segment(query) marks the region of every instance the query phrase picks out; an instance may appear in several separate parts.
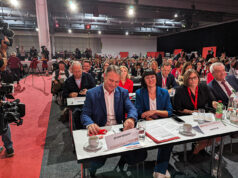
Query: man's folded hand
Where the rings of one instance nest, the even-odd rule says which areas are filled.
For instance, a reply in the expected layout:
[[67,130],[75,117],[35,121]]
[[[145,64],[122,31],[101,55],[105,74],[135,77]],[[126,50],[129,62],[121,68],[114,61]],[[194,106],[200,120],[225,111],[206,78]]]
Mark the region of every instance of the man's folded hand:
[[88,132],[89,136],[90,134],[95,135],[97,135],[100,129],[100,127],[96,124],[92,124],[88,126]]

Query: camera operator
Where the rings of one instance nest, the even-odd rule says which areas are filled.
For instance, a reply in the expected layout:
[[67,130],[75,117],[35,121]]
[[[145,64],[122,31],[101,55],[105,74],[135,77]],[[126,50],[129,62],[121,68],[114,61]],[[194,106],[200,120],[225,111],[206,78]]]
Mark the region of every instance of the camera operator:
[[48,49],[44,46],[41,46],[42,50],[42,51],[41,55],[42,53],[48,61],[49,59],[49,53]]
[[30,50],[30,57],[33,58],[38,55],[37,51],[33,45],[32,48]]
[[[7,125],[7,129],[6,132],[1,135],[3,143],[4,143],[4,147],[6,148],[6,156],[9,157],[13,156],[14,154],[13,144],[11,138],[11,133],[9,125]],[[6,62],[5,63],[2,57],[2,55],[0,55],[0,83],[1,81],[2,72],[5,70]],[[0,101],[0,105],[2,102],[3,101]],[[1,147],[0,150],[2,150]]]

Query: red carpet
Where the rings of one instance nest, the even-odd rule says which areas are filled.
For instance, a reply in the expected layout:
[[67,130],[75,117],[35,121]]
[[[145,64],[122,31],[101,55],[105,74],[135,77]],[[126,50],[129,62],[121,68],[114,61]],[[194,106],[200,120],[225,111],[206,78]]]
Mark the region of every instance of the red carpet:
[[[41,165],[42,161],[43,154],[45,141],[49,118],[51,106],[52,96],[50,92],[51,84],[51,77],[42,76],[34,76],[33,85],[32,84],[32,76],[28,76],[26,79],[20,80],[21,88],[25,87],[25,90],[19,92],[15,91],[14,98],[22,100],[20,101],[26,105],[26,114],[24,118],[23,125],[19,126],[11,125],[11,129],[13,145],[15,151],[15,155],[10,158],[6,158],[4,150],[0,155],[0,178],[36,178],[40,176]],[[0,145],[4,145],[1,141]]]

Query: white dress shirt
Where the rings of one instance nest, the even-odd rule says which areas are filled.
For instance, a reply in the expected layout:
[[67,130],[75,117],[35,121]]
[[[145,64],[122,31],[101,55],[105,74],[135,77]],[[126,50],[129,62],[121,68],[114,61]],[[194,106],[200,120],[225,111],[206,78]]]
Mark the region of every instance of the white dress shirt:
[[111,93],[109,95],[109,93],[104,87],[103,85],[104,95],[105,100],[107,115],[107,121],[106,125],[109,126],[109,125],[113,125],[117,124],[116,117],[115,119],[114,103],[114,96],[115,90]]
[[150,97],[149,99],[150,106],[150,110],[157,110],[156,103],[156,97],[153,101]]
[[75,79],[75,81],[79,89],[81,88],[81,78],[79,79]]

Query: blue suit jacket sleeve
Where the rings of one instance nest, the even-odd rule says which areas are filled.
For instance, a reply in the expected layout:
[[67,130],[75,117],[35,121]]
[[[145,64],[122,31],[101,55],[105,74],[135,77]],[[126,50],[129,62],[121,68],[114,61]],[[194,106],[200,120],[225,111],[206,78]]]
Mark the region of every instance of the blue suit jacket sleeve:
[[124,90],[124,99],[123,97],[126,113],[127,111],[127,118],[133,118],[135,121],[136,123],[138,116],[137,110],[133,104],[130,100],[129,97],[128,90]]
[[92,107],[93,103],[93,100],[92,93],[88,91],[86,95],[86,100],[85,100],[82,112],[81,118],[81,122],[85,127],[90,124],[94,123],[94,121],[92,119],[92,113],[93,113],[91,105]]
[[168,92],[166,92],[165,96],[165,100],[163,101],[167,104],[165,104],[165,108],[168,112],[168,116],[170,117],[172,115],[173,111],[173,110],[171,102],[170,97]]
[[140,118],[142,113],[144,112],[145,108],[143,106],[143,99],[141,94],[141,90],[139,89],[140,90],[136,90],[136,100],[135,105],[138,113],[138,117]]

